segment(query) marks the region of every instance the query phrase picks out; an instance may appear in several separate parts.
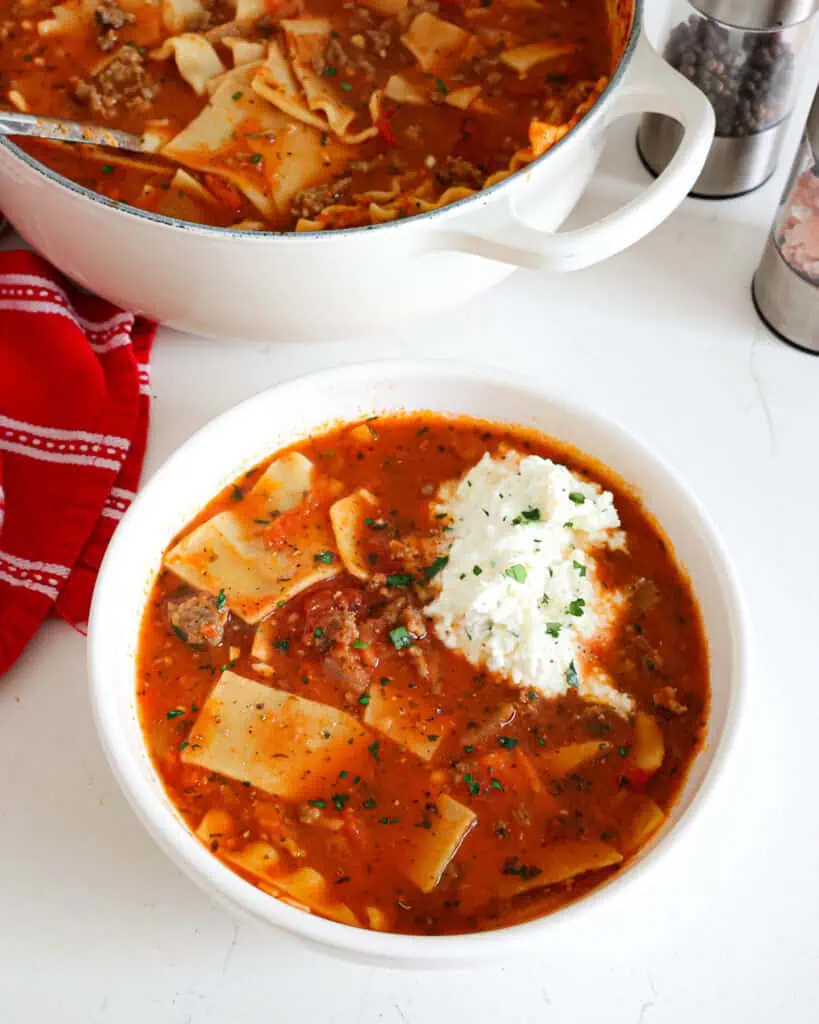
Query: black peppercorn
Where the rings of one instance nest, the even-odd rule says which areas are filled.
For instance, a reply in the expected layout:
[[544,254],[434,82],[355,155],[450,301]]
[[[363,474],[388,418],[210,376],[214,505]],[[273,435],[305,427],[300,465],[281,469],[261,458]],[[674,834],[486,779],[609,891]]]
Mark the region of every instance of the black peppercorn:
[[693,13],[687,21],[679,24],[670,33],[665,53],[668,62],[702,90],[713,106],[716,117],[716,135],[726,137],[746,136],[769,128],[788,114],[795,63],[793,50],[778,32],[746,32],[729,28]]

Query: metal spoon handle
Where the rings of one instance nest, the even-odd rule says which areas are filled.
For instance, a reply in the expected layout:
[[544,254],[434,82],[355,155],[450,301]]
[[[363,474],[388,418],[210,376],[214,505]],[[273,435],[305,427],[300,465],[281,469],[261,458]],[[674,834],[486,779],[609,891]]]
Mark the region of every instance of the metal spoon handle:
[[143,152],[142,137],[127,132],[61,119],[14,112],[0,111],[0,135],[10,135],[34,137],[68,142],[92,144],[138,152]]

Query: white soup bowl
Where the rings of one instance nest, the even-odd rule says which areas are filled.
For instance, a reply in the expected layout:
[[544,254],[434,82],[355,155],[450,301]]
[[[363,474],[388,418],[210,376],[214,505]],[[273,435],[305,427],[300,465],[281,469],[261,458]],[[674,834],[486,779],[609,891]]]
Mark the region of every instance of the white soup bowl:
[[[744,614],[733,574],[705,512],[665,466],[625,431],[574,401],[554,397],[537,385],[496,370],[442,361],[381,361],[329,371],[282,384],[247,401],[208,424],[176,452],[142,490],[116,531],[99,574],[90,621],[89,646],[91,695],[98,731],[109,762],[131,805],[151,835],[177,865],[206,892],[235,911],[350,959],[410,967],[460,965],[494,959],[534,946],[569,917],[589,913],[606,901],[621,900],[663,852],[681,841],[692,819],[711,791],[735,730],[739,696],[745,669]],[[197,840],[169,799],[149,756],[138,719],[136,696],[136,661],[142,615],[163,554],[171,539],[227,484],[278,449],[330,425],[378,413],[425,410],[523,425],[571,444],[602,461],[627,482],[661,524],[692,583],[704,619],[710,655],[712,702],[705,742],[664,828],[620,871],[580,901],[542,919],[478,934],[435,937],[388,934],[351,927],[305,913],[273,898],[230,870]]]

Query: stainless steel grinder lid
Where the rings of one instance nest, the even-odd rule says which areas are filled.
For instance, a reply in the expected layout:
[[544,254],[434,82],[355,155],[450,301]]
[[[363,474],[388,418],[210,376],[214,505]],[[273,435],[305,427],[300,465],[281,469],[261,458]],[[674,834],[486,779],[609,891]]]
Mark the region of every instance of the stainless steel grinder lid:
[[808,20],[819,8],[818,0],[687,0],[690,4],[704,15],[729,26],[751,30],[779,29]]

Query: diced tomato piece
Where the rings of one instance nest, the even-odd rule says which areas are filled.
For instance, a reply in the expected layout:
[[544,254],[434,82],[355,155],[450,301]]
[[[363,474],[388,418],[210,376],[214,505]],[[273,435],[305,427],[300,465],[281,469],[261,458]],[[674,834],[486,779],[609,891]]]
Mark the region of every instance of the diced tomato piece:
[[204,183],[208,190],[221,205],[232,211],[239,213],[243,204],[242,196],[233,185],[217,175],[205,173],[203,177]]
[[348,839],[354,842],[360,842],[362,838],[362,834],[356,811],[348,806],[342,813],[343,824],[341,830],[342,834]]
[[376,121],[376,125],[379,135],[390,145],[397,145],[397,139],[389,121],[397,112],[397,107],[391,107],[384,108],[379,118]]
[[634,766],[627,766],[624,771],[623,776],[632,790],[636,792],[643,792],[651,777],[651,773]]
[[491,777],[495,777],[507,788],[540,793],[543,789],[543,784],[527,755],[522,751],[498,751],[490,752],[481,758],[481,764],[486,767]]

